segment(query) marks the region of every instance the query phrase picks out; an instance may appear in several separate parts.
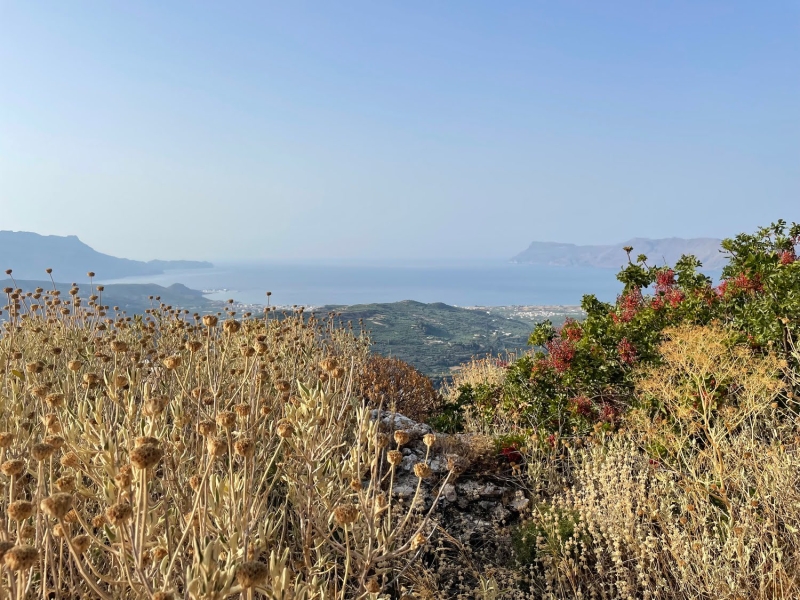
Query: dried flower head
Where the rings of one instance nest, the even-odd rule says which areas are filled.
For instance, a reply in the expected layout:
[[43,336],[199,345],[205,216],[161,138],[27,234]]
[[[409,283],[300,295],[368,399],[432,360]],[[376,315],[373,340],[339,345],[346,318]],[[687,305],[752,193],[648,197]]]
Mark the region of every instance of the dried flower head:
[[358,510],[356,506],[352,504],[344,504],[335,508],[333,512],[333,516],[336,523],[341,526],[345,526],[354,523],[358,516]]
[[91,544],[91,537],[85,534],[81,534],[72,538],[71,544],[76,553],[80,555],[86,552],[89,548]]
[[204,315],[202,318],[202,322],[206,327],[211,328],[216,326],[218,322],[218,318],[213,315]]
[[235,426],[236,422],[236,415],[231,411],[224,411],[217,414],[216,418],[216,422],[218,426],[224,429],[229,430]]
[[25,464],[24,460],[20,459],[11,459],[6,461],[0,466],[0,470],[4,474],[10,477],[15,477],[21,475],[25,469]]
[[7,512],[9,518],[15,521],[22,521],[28,518],[33,514],[34,508],[33,504],[31,502],[23,500],[17,500],[8,505]]
[[0,432],[0,448],[6,448],[10,447],[13,442],[14,438],[14,434],[9,432]]
[[398,430],[394,432],[394,439],[396,443],[400,446],[407,444],[410,439],[410,434],[406,431],[402,430]]
[[392,450],[387,453],[387,459],[389,463],[393,466],[399,466],[402,462],[403,458],[403,454],[398,450]]
[[269,568],[266,564],[256,561],[248,561],[239,565],[236,572],[236,577],[239,584],[244,588],[251,588],[264,582],[269,574]]
[[37,443],[32,446],[31,450],[31,454],[34,459],[38,461],[43,461],[51,457],[56,450],[55,446],[45,443]]
[[423,436],[423,441],[425,445],[429,448],[433,446],[435,444],[436,440],[436,435],[432,433],[428,433]]
[[253,456],[255,451],[255,444],[251,439],[247,438],[241,438],[235,442],[234,449],[236,454],[244,457],[249,458]]
[[427,478],[431,476],[432,472],[430,466],[423,462],[419,462],[414,465],[414,472],[417,477],[421,479]]
[[12,571],[18,571],[30,569],[38,562],[39,554],[38,550],[30,546],[15,546],[5,552],[4,559],[5,565]]
[[155,444],[149,443],[136,447],[130,454],[131,465],[139,470],[144,470],[155,466],[161,459],[163,455],[163,450]]
[[106,510],[105,515],[110,523],[117,526],[122,526],[133,517],[133,510],[130,504],[122,501],[111,506]]
[[60,460],[60,463],[63,467],[75,469],[80,466],[80,461],[78,456],[75,452],[71,451],[63,455]]
[[381,592],[382,588],[377,578],[373,577],[366,582],[365,587],[366,591],[371,594],[378,594]]
[[182,360],[180,355],[171,355],[173,356],[166,357],[163,361],[164,366],[169,370],[173,370],[177,368],[181,365]]
[[77,481],[75,475],[65,475],[55,480],[55,485],[59,492],[71,493],[75,491],[77,485]]
[[278,436],[282,438],[288,438],[294,435],[295,431],[294,427],[289,421],[284,421],[279,423],[276,429]]
[[230,319],[223,322],[223,332],[230,334],[234,334],[238,332],[241,328],[241,323],[232,319]]
[[72,495],[69,493],[60,492],[43,499],[40,504],[40,507],[44,513],[56,519],[62,519],[72,507]]
[[215,437],[209,437],[206,444],[209,455],[213,457],[220,457],[226,454],[227,450],[227,445],[225,441],[219,438]]
[[197,424],[197,429],[198,433],[204,437],[212,436],[216,434],[217,427],[215,422],[211,421],[203,421]]
[[79,360],[71,360],[67,363],[67,367],[71,372],[76,372],[80,371],[83,365],[83,363]]

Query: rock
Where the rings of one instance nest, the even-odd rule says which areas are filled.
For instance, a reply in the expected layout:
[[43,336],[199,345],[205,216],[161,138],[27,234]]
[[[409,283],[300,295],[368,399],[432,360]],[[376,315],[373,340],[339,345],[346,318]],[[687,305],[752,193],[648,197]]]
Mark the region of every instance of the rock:
[[[380,422],[387,431],[404,430],[410,435],[412,441],[419,440],[426,434],[432,432],[432,428],[426,424],[418,423],[401,414],[387,411],[380,411]],[[371,412],[371,419],[374,420],[378,418],[378,410],[374,408]]]

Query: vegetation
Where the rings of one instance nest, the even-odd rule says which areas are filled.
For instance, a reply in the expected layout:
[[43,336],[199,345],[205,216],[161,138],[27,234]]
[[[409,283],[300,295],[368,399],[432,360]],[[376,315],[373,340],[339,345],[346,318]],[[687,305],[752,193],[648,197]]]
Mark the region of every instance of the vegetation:
[[[718,286],[697,271],[698,261],[684,256],[672,267],[649,267],[646,256],[633,257],[618,276],[626,287],[614,305],[584,297],[585,320],[540,324],[530,337],[532,351],[471,360],[438,393],[420,373],[400,360],[369,356],[370,340],[330,315],[322,321],[299,310],[283,315],[191,315],[162,303],[133,318],[105,307],[95,289],[85,302],[77,289],[23,293],[10,286],[0,349],[0,588],[4,597],[221,598],[470,598],[788,599],[800,596],[800,350],[800,264],[796,259],[800,226],[782,223],[722,242],[729,260]],[[490,482],[462,484],[473,493],[500,480],[516,486],[515,513],[469,522],[453,484],[467,466],[479,463]],[[425,435],[419,462],[405,470],[411,434],[403,429],[390,438],[370,412],[390,405],[433,423],[441,433]],[[392,485],[402,477],[414,477],[410,499],[404,503]],[[453,500],[441,517],[434,511],[450,493]],[[459,540],[452,525],[468,521]],[[465,544],[488,550],[470,554]]]

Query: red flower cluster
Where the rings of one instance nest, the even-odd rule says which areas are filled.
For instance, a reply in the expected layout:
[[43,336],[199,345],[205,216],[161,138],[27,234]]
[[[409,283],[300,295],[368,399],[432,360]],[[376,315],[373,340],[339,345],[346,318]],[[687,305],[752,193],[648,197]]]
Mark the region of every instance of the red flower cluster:
[[572,412],[578,416],[587,417],[591,416],[594,411],[591,400],[586,395],[579,395],[569,400],[569,407]]
[[745,273],[740,273],[736,278],[726,280],[720,283],[717,289],[717,293],[721,296],[725,296],[728,294],[734,294],[738,292],[754,293],[763,291],[763,285],[759,273],[751,277]]
[[499,452],[511,463],[518,463],[522,462],[522,456],[516,443],[513,443],[503,447]]
[[636,348],[627,338],[623,338],[618,344],[617,351],[621,361],[626,364],[632,364],[636,360],[637,356]]
[[573,319],[567,318],[559,333],[561,337],[571,342],[578,342],[583,336],[583,331],[581,325]]
[[643,302],[642,292],[640,288],[633,288],[619,297],[617,303],[619,310],[619,315],[613,314],[612,317],[615,323],[622,322],[626,323],[632,320],[638,312]]
[[557,372],[563,372],[568,370],[575,355],[575,347],[571,341],[560,338],[555,338],[546,344],[546,348],[549,352],[548,361]]
[[676,282],[675,277],[675,272],[671,269],[667,269],[658,273],[656,281],[656,292],[665,292],[670,289],[674,286]]
[[781,265],[786,265],[794,263],[796,259],[796,255],[794,249],[791,250],[783,251],[780,256],[779,260]]
[[605,402],[600,409],[600,413],[599,417],[601,421],[607,422],[613,424],[616,420],[618,416],[617,410],[611,405]]

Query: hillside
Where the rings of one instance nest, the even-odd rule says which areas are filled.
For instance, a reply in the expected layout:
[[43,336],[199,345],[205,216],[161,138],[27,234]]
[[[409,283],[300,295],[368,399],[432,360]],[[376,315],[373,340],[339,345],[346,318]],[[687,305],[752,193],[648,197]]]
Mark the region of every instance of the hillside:
[[722,268],[726,261],[725,256],[720,250],[721,240],[713,238],[671,238],[659,239],[636,238],[611,245],[582,245],[548,242],[532,242],[528,248],[512,258],[512,262],[548,266],[576,266],[606,268],[618,268],[626,263],[627,257],[623,248],[627,246],[633,247],[632,257],[645,253],[651,264],[673,264],[684,254],[694,255],[700,260],[704,268],[713,270]]
[[343,322],[351,321],[356,329],[361,319],[365,329],[369,330],[376,352],[382,355],[397,357],[410,363],[424,373],[436,379],[449,375],[452,369],[475,356],[525,349],[534,323],[548,318],[557,323],[562,322],[566,315],[579,316],[579,310],[574,307],[548,307],[548,311],[537,311],[532,307],[497,307],[461,308],[439,303],[428,304],[408,300],[394,303],[341,306],[325,306],[314,310],[317,315],[335,311]]
[[95,251],[76,236],[46,236],[28,232],[0,231],[0,266],[3,270],[11,268],[15,277],[26,279],[39,279],[45,276],[45,269],[51,268],[58,280],[79,282],[88,281],[87,272],[92,271],[104,279],[114,279],[132,276],[155,275],[171,269],[189,269],[214,267],[211,263],[199,261],[172,261],[156,260],[145,262],[115,257]]

